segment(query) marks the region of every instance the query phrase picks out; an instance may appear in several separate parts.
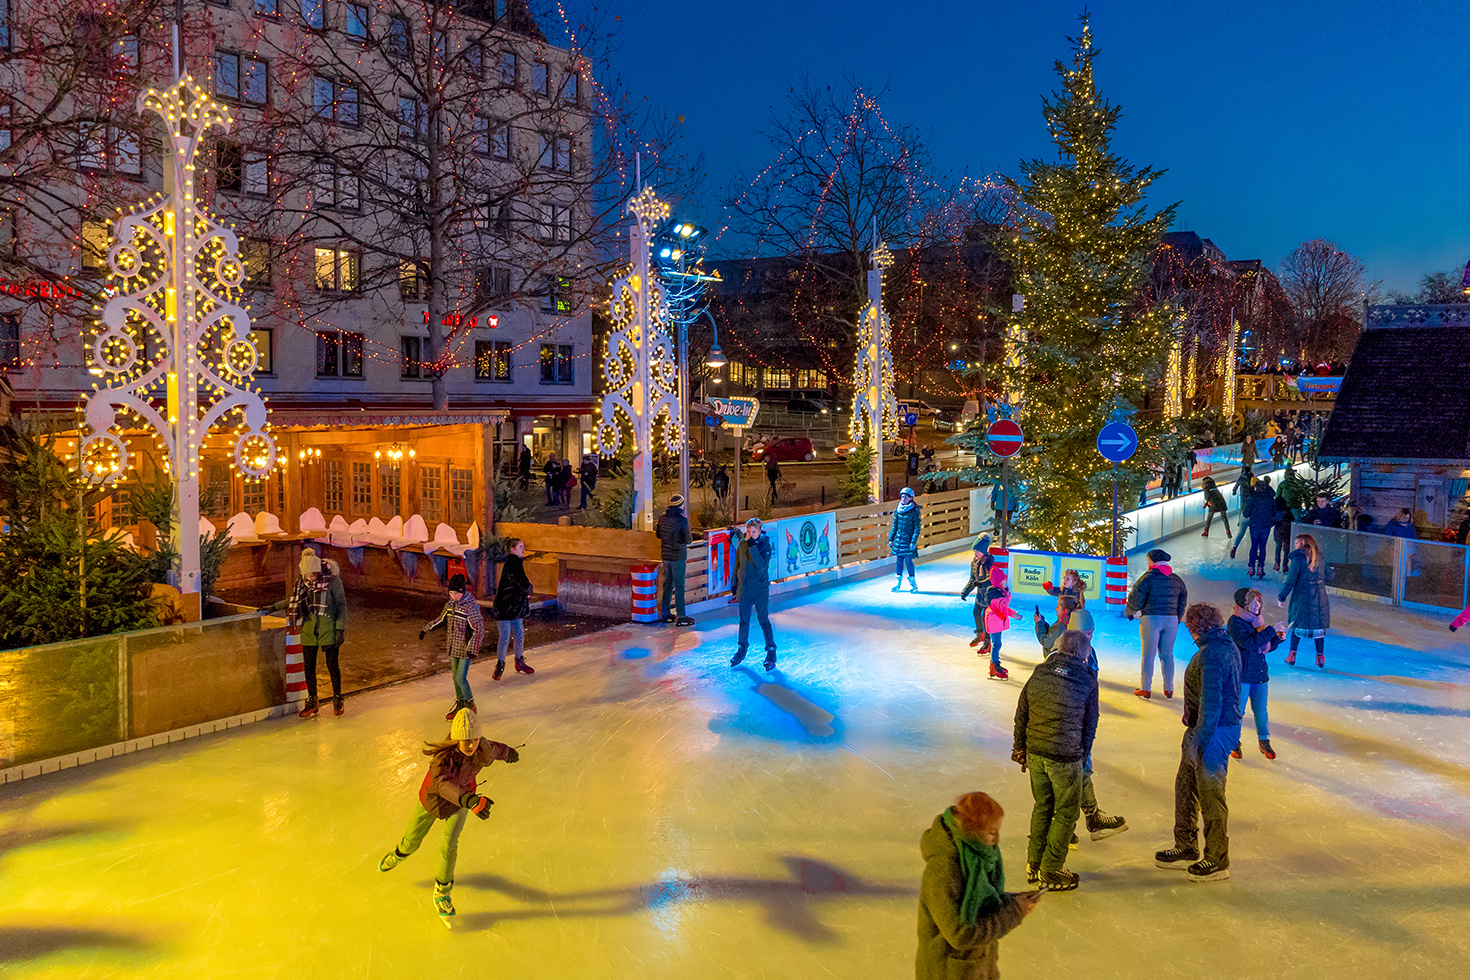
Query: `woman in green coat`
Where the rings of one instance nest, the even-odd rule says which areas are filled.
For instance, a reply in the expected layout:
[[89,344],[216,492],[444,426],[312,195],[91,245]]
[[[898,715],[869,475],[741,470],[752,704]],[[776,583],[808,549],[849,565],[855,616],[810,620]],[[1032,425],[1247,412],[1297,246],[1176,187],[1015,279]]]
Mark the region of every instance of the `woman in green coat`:
[[918,917],[917,980],[993,980],[998,977],[998,939],[1019,925],[1022,919],[1034,909],[1041,892],[1006,893],[998,840],[1003,811],[998,803],[985,793],[973,792],[960,797],[953,806],[937,817],[921,839],[921,852],[925,860]]
[[345,637],[346,613],[345,593],[338,564],[330,559],[323,563],[314,550],[307,548],[302,551],[299,567],[300,575],[290,598],[276,604],[275,609],[286,608],[289,627],[300,635],[308,693],[307,701],[300,713],[301,718],[310,718],[318,713],[317,688],[317,653],[323,650],[332,685],[334,713],[339,716],[345,712],[338,654]]

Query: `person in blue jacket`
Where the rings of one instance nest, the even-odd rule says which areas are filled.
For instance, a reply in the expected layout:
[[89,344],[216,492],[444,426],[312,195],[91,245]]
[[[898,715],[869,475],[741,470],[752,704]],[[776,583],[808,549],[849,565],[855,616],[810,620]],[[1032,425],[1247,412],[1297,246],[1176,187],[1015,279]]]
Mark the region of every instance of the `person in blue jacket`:
[[[1240,705],[1242,720],[1247,703],[1252,708],[1260,752],[1268,759],[1275,759],[1276,755],[1270,743],[1268,708],[1268,690],[1269,674],[1265,654],[1276,649],[1285,638],[1286,626],[1284,622],[1266,624],[1262,615],[1263,597],[1259,590],[1246,587],[1237,589],[1234,595],[1235,608],[1227,624],[1227,631],[1239,651],[1241,662]],[[1241,745],[1238,741],[1231,757],[1239,759],[1242,755]]]
[[777,660],[777,649],[768,612],[771,562],[773,550],[770,538],[763,532],[761,519],[752,516],[745,524],[743,537],[737,549],[732,579],[739,605],[738,649],[731,661],[731,667],[738,666],[745,658],[748,646],[750,619],[753,610],[762,629],[767,653],[763,669],[774,670]]
[[906,486],[900,490],[899,501],[892,518],[888,540],[889,552],[896,560],[895,568],[897,579],[892,591],[897,592],[901,590],[905,568],[908,574],[910,592],[918,592],[915,575],[914,558],[917,554],[921,523],[921,509],[914,501],[914,491]]
[[1277,498],[1269,477],[1262,476],[1252,487],[1243,505],[1249,525],[1250,549],[1248,560],[1248,577],[1265,578],[1264,563],[1270,538],[1277,514]]
[[1417,530],[1413,522],[1411,511],[1407,508],[1400,508],[1394,518],[1383,525],[1382,533],[1390,536],[1401,537],[1413,540],[1418,538]]

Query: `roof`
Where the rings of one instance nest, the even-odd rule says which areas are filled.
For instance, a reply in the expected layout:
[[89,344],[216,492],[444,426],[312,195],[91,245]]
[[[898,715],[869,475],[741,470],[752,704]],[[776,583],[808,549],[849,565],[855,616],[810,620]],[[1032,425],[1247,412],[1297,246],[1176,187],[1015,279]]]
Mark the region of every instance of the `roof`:
[[1318,460],[1327,463],[1362,461],[1470,465],[1470,318],[1433,317],[1440,323],[1426,323],[1424,317],[1411,318],[1402,307],[1373,307],[1368,328],[1360,335],[1322,438]]

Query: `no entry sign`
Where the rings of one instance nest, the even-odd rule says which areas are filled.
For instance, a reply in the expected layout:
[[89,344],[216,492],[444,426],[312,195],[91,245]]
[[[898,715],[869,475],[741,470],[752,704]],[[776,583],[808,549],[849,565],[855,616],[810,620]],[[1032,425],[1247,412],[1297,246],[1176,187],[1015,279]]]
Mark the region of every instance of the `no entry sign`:
[[1017,423],[1008,419],[1001,419],[991,424],[987,431],[987,444],[991,452],[1000,457],[1007,458],[1014,456],[1021,449],[1024,439],[1023,431]]

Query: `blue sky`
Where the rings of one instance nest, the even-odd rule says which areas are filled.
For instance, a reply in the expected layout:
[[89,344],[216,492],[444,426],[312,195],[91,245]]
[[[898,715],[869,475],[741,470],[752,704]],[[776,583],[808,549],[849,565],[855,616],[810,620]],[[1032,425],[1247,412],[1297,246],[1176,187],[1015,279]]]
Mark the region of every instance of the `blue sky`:
[[[1091,11],[1098,48],[1097,77],[1100,90],[1123,109],[1114,148],[1133,164],[1168,169],[1149,195],[1151,204],[1179,203],[1177,226],[1213,239],[1231,259],[1260,258],[1273,266],[1300,241],[1325,236],[1365,262],[1369,275],[1391,289],[1412,291],[1421,273],[1461,268],[1470,257],[1470,5],[1439,0],[1202,3],[1094,0]],[[998,170],[1014,175],[1020,159],[1051,154],[1040,112],[1040,96],[1054,87],[1053,60],[1066,57],[1082,3],[1038,0],[1021,3],[845,0],[714,0],[704,3],[636,0],[613,7],[620,20],[612,69],[628,86],[684,121],[686,149],[703,155],[714,187],[767,161],[770,151],[758,133],[802,77],[838,86],[847,76],[870,88],[885,88],[884,115],[927,134],[939,172],[979,176]]]

